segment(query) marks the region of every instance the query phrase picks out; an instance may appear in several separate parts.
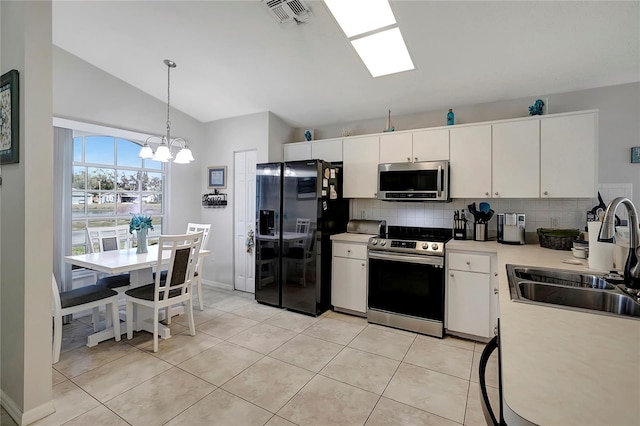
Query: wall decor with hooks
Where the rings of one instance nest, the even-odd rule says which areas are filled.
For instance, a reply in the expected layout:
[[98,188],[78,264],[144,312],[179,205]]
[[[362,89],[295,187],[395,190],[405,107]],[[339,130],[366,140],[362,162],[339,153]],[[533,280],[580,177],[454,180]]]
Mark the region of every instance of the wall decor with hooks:
[[221,208],[227,206],[227,194],[219,192],[218,190],[214,190],[214,192],[203,194],[202,199],[202,206],[206,208]]

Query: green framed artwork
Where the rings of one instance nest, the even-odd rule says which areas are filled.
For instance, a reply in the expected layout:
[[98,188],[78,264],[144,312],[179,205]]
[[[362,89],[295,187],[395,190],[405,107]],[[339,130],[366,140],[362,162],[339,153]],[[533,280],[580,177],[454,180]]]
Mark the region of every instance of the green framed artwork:
[[19,163],[19,79],[17,70],[11,70],[1,76],[0,81],[0,164]]

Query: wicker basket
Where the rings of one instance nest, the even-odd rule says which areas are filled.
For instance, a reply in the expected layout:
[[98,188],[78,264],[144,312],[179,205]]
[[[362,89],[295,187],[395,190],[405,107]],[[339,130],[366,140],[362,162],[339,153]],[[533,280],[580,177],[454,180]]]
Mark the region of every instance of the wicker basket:
[[541,247],[559,250],[571,250],[574,241],[578,239],[580,231],[576,229],[562,229],[542,228],[538,228],[537,232],[539,243]]

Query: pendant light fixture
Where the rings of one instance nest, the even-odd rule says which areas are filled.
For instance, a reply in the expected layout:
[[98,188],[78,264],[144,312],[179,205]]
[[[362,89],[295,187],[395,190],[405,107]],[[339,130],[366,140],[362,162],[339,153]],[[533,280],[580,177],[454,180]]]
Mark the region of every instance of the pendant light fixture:
[[[195,161],[191,151],[188,146],[186,141],[182,138],[171,138],[170,105],[170,72],[171,68],[176,68],[176,63],[170,60],[166,59],[162,62],[167,66],[167,74],[168,78],[167,89],[167,108],[166,135],[160,136],[150,136],[145,142],[139,153],[139,157],[145,159],[153,159],[154,161],[167,162],[173,159],[173,163],[186,164]],[[159,140],[159,145],[154,153],[149,143],[150,140],[155,140]],[[181,148],[174,159],[170,149],[175,145]]]

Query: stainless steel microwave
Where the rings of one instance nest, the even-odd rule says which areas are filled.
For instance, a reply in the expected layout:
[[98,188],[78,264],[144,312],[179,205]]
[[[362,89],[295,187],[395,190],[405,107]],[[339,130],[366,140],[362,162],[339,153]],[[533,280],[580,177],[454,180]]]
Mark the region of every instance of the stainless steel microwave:
[[377,199],[387,201],[450,201],[449,192],[449,161],[435,161],[433,162],[382,163],[378,165],[378,184]]

